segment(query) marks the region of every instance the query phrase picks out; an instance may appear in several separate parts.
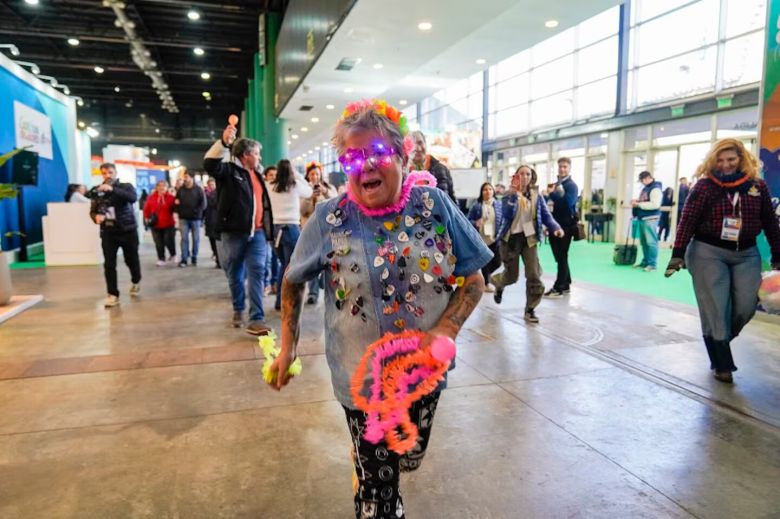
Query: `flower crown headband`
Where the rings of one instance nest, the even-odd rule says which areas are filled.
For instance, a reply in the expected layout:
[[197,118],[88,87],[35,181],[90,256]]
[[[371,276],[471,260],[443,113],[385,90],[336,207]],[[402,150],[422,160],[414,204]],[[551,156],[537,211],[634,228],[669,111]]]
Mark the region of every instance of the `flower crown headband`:
[[403,144],[404,151],[408,156],[413,150],[415,145],[414,141],[409,135],[409,129],[406,117],[396,108],[388,104],[385,100],[375,99],[365,99],[347,104],[339,120],[343,120],[361,110],[370,109],[376,113],[386,118],[397,126],[402,137],[404,137]]

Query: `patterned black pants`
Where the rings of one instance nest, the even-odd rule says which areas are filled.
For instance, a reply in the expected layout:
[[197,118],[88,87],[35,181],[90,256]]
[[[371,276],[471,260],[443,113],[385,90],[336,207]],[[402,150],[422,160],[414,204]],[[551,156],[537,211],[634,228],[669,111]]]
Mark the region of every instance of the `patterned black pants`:
[[410,410],[411,420],[417,425],[419,432],[418,443],[408,452],[401,456],[387,448],[387,444],[383,441],[375,445],[362,438],[365,428],[366,415],[362,411],[345,408],[346,417],[353,444],[353,461],[358,484],[354,499],[356,519],[383,519],[387,518],[404,519],[403,503],[399,489],[399,473],[418,469],[426,452],[430,437],[434,415],[441,392],[434,392],[415,402]]

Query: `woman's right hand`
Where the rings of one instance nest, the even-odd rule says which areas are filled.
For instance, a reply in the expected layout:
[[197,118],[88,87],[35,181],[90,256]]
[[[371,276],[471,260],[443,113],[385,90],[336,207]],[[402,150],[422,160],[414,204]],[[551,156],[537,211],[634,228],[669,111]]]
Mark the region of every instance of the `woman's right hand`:
[[286,352],[283,348],[278,357],[273,362],[269,370],[270,373],[273,377],[274,382],[270,384],[272,388],[278,391],[283,387],[288,384],[292,376],[287,372],[290,366],[296,357],[292,352]]
[[222,137],[222,142],[228,146],[232,145],[236,138],[237,133],[237,129],[232,125],[228,125],[223,132]]
[[685,268],[685,264],[683,258],[678,258],[672,257],[667,266],[664,274],[667,278],[669,277],[681,269]]

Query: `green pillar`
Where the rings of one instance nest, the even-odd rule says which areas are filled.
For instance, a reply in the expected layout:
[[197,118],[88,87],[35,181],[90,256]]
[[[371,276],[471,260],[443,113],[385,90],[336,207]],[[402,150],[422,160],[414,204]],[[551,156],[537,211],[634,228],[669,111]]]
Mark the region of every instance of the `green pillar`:
[[256,125],[255,110],[256,100],[253,94],[254,90],[254,80],[250,79],[248,82],[247,113],[246,112],[247,119],[246,135],[243,137],[254,138]]
[[255,99],[255,105],[254,112],[256,124],[255,129],[255,133],[252,137],[260,142],[263,147],[262,153],[264,164],[268,163],[266,160],[266,149],[264,120],[268,113],[264,103],[263,93],[264,85],[264,72],[263,68],[259,66],[259,55],[256,53],[253,60],[254,78],[252,93],[253,99]]
[[266,17],[266,62],[263,72],[262,102],[264,115],[263,122],[264,132],[264,163],[268,164],[275,163],[280,159],[287,158],[287,151],[286,137],[284,133],[284,121],[276,117],[274,108],[276,69],[276,59],[275,50],[281,23],[281,16],[276,13],[267,13]]

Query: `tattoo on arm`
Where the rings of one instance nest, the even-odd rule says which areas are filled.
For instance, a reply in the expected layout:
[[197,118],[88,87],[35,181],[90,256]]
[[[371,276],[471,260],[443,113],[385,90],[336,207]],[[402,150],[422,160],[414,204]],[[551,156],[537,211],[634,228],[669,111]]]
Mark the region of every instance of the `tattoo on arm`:
[[463,285],[456,290],[451,297],[450,302],[444,313],[443,317],[450,326],[454,326],[456,334],[479,303],[484,289],[484,279],[479,271],[468,276]]
[[299,338],[300,328],[300,321],[302,310],[303,296],[305,288],[305,284],[295,284],[288,281],[285,273],[282,283],[282,295],[281,299],[282,313],[281,319],[282,325],[282,346],[289,345],[294,353],[296,351]]

